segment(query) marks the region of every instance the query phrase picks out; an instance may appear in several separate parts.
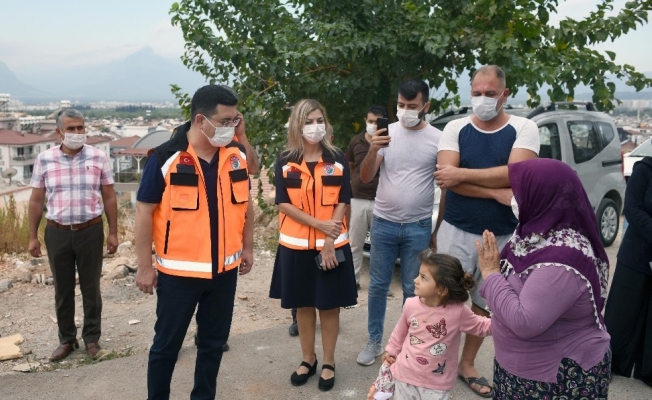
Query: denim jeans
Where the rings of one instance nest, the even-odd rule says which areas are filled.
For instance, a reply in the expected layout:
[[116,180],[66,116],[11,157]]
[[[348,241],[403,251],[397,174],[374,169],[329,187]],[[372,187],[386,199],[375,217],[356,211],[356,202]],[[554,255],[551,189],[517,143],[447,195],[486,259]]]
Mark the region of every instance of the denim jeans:
[[399,256],[401,260],[401,275],[403,295],[403,302],[414,295],[414,280],[418,274],[419,268],[418,254],[430,245],[432,222],[430,217],[411,223],[395,223],[374,215],[371,229],[370,278],[368,301],[368,331],[371,340],[378,342],[382,341],[388,290],[392,279],[396,260]]
[[190,396],[191,400],[213,400],[216,396],[216,382],[223,352],[223,345],[227,342],[231,325],[237,281],[237,268],[217,275],[210,279],[192,278],[172,276],[162,273],[158,273],[157,304],[154,342],[150,349],[147,378],[149,400],[170,399],[170,383],[179,352],[196,308],[197,334],[197,354],[194,377],[194,386]]

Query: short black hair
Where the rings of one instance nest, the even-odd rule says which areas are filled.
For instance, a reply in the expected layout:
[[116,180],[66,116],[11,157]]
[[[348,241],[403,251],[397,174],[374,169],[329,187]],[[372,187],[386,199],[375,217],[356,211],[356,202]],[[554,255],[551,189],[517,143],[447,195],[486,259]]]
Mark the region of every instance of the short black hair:
[[425,81],[418,79],[411,79],[402,83],[399,87],[398,91],[401,96],[407,100],[412,100],[417,97],[418,93],[422,93],[422,99],[424,104],[429,101],[429,88]]
[[379,115],[383,117],[383,118],[387,118],[387,111],[385,107],[380,105],[371,105],[367,110],[365,117],[370,113],[375,115]]
[[211,116],[215,114],[216,107],[220,104],[228,106],[234,106],[238,104],[238,99],[233,89],[225,85],[206,85],[197,90],[193,96],[191,102],[191,121],[194,121],[195,116],[198,114],[203,114],[207,116]]

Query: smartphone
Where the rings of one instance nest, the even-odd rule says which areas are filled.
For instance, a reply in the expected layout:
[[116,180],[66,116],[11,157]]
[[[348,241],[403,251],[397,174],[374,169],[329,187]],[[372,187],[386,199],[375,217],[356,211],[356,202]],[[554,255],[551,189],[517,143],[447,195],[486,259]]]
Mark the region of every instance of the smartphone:
[[[387,129],[388,127],[388,119],[386,118],[378,118],[377,121],[377,130],[383,129]],[[388,135],[388,131],[386,131],[383,133],[378,134],[381,136],[385,136]]]
[[[346,261],[345,255],[342,249],[336,249],[335,253],[338,264]],[[321,270],[323,269],[321,265],[322,263],[322,257],[321,252],[315,259],[317,266],[317,268]]]

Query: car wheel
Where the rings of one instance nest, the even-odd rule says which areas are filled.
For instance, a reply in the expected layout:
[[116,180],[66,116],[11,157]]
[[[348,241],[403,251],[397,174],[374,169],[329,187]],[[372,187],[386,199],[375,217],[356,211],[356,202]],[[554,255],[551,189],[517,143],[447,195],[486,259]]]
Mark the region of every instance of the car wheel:
[[605,198],[601,201],[596,215],[599,226],[601,239],[604,246],[610,246],[614,241],[617,235],[619,226],[619,215],[617,205],[613,200]]

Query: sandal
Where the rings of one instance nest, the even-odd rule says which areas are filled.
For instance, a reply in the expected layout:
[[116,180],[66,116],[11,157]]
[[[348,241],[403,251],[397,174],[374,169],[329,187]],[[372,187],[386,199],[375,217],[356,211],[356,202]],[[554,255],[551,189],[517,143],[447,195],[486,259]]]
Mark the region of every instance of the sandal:
[[[492,398],[493,394],[493,388],[488,382],[485,377],[478,377],[480,378],[472,377],[466,378],[461,375],[458,375],[458,378],[467,384],[470,389],[478,395],[484,398]],[[486,387],[490,388],[490,391],[486,393],[483,393],[479,391],[482,387]],[[480,389],[474,389],[474,384],[480,386]]]

